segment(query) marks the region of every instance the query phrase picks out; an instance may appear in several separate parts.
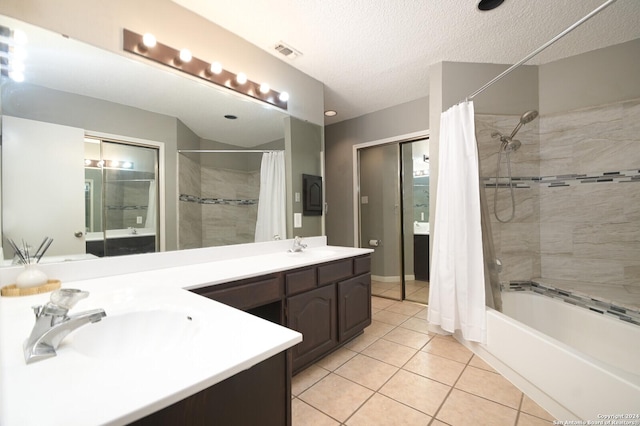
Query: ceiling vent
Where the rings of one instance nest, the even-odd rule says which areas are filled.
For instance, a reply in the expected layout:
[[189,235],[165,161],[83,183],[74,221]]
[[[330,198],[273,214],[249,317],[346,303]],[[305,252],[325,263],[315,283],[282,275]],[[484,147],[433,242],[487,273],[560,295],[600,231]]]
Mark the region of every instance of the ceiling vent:
[[278,52],[284,56],[288,59],[292,60],[303,54],[289,45],[281,41],[276,44],[275,49]]

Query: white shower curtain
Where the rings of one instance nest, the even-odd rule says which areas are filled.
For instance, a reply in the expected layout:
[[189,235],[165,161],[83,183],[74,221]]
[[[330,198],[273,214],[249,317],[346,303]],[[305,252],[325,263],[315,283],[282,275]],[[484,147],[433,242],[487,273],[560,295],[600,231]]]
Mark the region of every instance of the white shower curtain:
[[257,218],[255,234],[255,242],[272,241],[276,235],[284,239],[286,238],[285,193],[285,164],[284,151],[264,153],[262,157],[260,177],[260,187]]
[[432,261],[429,298],[428,319],[431,324],[439,325],[444,331],[452,332],[459,329],[466,340],[484,342],[486,336],[484,263],[483,256],[479,186],[478,154],[475,135],[473,102],[465,102],[452,107],[441,115],[439,150],[439,164]]

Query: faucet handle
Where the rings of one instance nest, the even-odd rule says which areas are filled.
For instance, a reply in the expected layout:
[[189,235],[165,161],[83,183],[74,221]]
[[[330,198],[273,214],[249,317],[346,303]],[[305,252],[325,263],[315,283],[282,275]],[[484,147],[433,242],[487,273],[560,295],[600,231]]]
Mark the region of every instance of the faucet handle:
[[50,303],[64,309],[69,310],[79,301],[89,296],[89,292],[76,289],[58,289],[52,293],[50,299]]

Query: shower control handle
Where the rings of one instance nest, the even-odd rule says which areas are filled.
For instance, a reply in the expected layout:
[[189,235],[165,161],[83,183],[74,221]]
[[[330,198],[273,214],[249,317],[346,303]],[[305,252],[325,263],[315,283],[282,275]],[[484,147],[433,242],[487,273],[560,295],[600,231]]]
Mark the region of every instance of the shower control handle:
[[76,238],[80,238],[85,234],[82,231],[78,231],[74,233],[74,235]]

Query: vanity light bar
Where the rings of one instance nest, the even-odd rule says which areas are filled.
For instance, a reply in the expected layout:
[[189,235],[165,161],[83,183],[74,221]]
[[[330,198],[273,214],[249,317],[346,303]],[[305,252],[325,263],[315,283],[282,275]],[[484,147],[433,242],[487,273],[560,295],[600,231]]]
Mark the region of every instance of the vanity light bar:
[[[288,108],[288,94],[284,92],[280,93],[273,90],[260,90],[261,84],[248,80],[243,83],[238,83],[238,76],[246,78],[242,72],[237,75],[223,69],[218,73],[211,72],[211,64],[195,57],[191,56],[190,60],[184,61],[185,49],[178,50],[155,41],[154,45],[150,47],[142,41],[144,36],[124,28],[123,33],[123,50],[138,55],[199,78],[273,105],[285,110]],[[182,51],[183,60],[179,59]],[[214,66],[220,65],[214,62]]]
[[133,170],[135,165],[131,162],[125,161],[110,160],[106,160],[84,159],[84,166],[90,168],[101,168],[118,169]]

